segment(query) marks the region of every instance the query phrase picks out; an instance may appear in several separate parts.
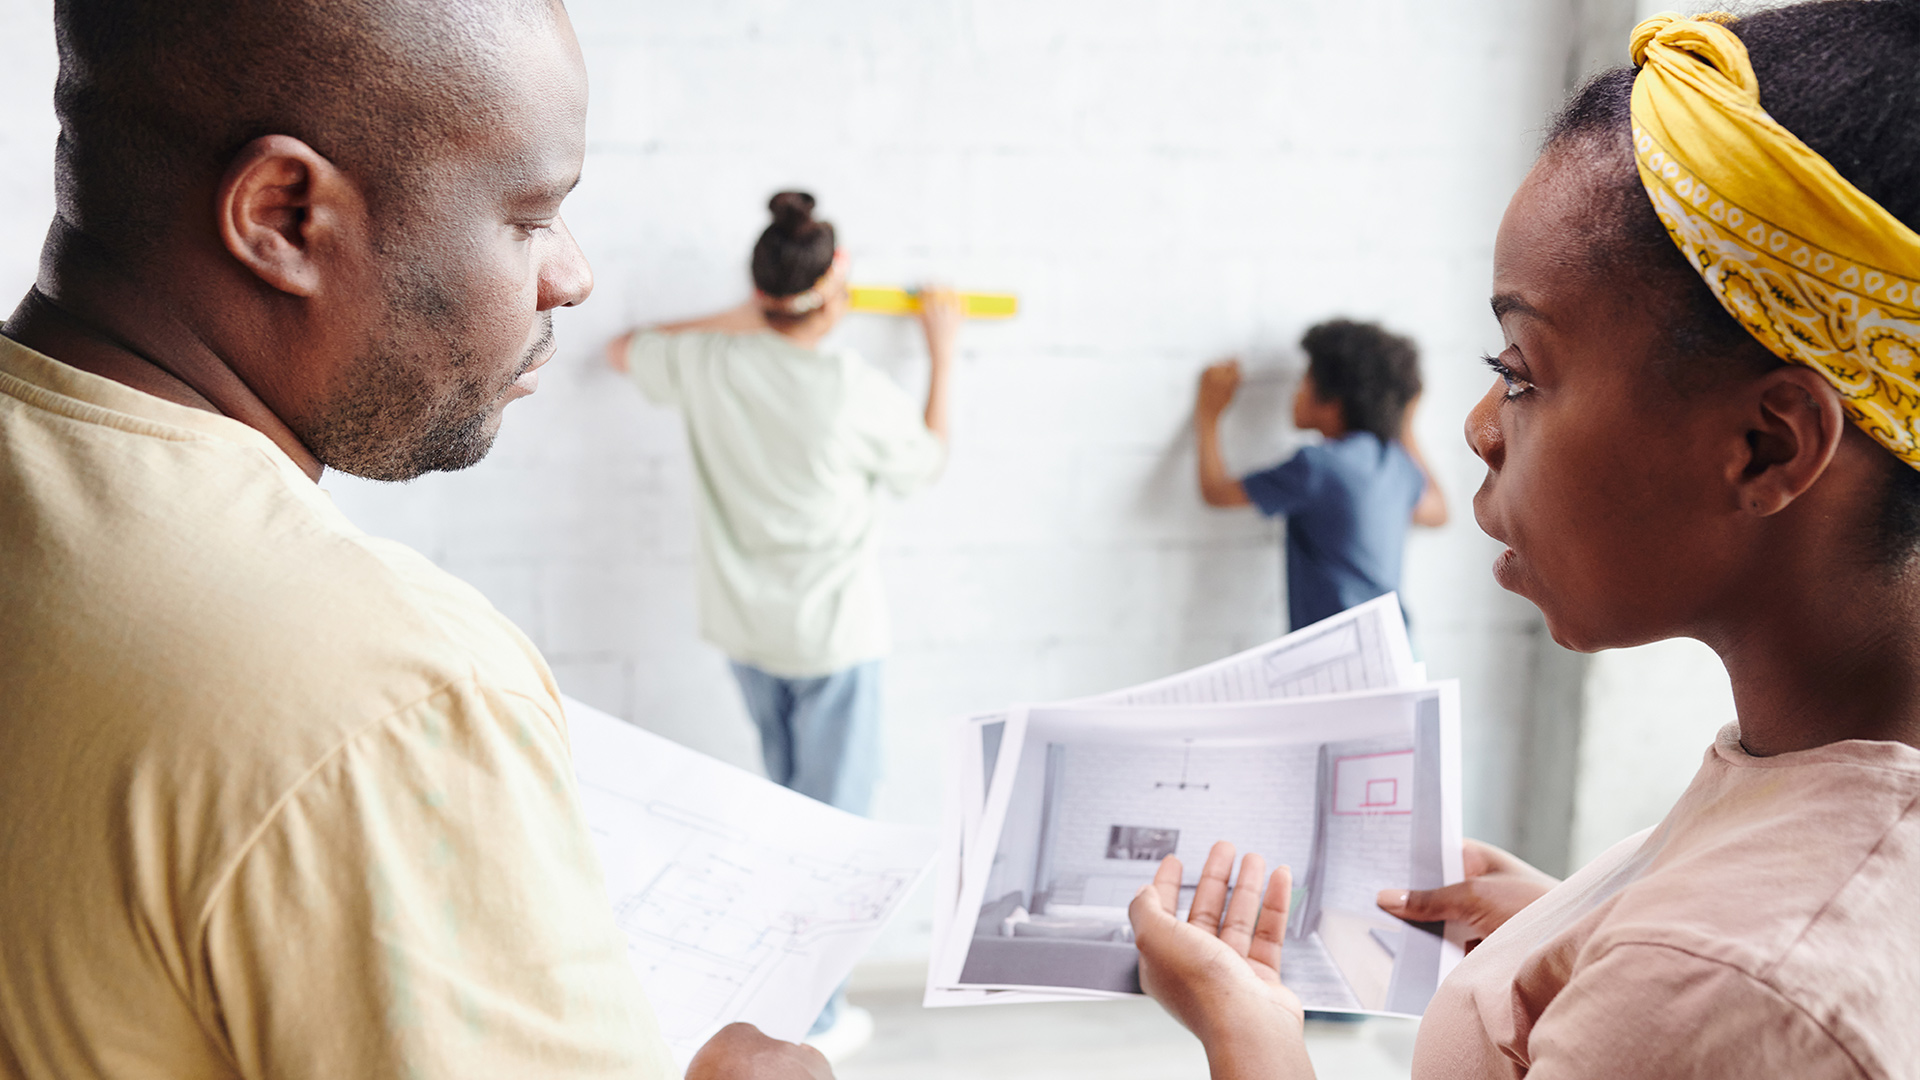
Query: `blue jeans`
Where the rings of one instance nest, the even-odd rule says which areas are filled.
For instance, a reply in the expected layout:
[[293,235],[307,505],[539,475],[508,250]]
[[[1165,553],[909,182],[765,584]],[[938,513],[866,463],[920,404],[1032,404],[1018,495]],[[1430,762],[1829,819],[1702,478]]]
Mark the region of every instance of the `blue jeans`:
[[[799,678],[777,676],[737,661],[729,662],[759,734],[767,774],[772,780],[800,793],[855,814],[867,814],[878,770],[881,662],[871,661],[822,676]],[[834,1024],[845,994],[837,989],[816,1020],[808,1035],[818,1034]]]
[[735,660],[730,665],[759,734],[768,778],[800,793],[855,814],[868,813],[879,764],[880,661],[875,660],[817,677],[791,678],[774,675]]

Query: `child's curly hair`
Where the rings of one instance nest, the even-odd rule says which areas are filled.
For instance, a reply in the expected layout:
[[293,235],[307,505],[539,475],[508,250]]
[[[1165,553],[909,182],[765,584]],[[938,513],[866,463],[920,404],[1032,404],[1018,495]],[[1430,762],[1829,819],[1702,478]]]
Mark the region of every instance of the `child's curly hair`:
[[1311,327],[1300,342],[1309,357],[1308,373],[1320,399],[1340,403],[1348,431],[1369,431],[1384,443],[1398,438],[1406,409],[1422,390],[1417,348],[1410,339],[1390,333],[1378,325],[1337,318]]

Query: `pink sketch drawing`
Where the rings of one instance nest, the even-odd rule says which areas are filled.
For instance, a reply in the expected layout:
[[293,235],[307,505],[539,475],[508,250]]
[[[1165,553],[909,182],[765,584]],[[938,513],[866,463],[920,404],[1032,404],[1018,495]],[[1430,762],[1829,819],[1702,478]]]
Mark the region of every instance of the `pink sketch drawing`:
[[1337,757],[1333,763],[1332,813],[1341,815],[1410,814],[1414,758],[1412,750]]

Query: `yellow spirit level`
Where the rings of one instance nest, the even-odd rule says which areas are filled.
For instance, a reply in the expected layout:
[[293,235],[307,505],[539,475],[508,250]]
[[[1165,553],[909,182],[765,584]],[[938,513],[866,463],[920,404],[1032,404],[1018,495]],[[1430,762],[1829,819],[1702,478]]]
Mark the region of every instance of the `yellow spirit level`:
[[[917,292],[893,287],[855,286],[849,288],[850,306],[852,310],[866,313],[896,315],[915,314],[921,309]],[[1018,296],[1007,294],[960,292],[959,296],[964,316],[976,319],[1000,319],[1013,317],[1018,311]]]

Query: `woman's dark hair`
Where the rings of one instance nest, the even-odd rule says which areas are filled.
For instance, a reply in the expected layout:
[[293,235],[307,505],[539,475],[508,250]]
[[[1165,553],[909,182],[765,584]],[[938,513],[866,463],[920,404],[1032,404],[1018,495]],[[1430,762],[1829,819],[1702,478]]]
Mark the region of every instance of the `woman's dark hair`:
[[[830,268],[836,248],[835,230],[831,223],[814,219],[815,198],[805,192],[785,191],[773,196],[768,205],[774,220],[763,232],[754,247],[751,263],[752,278],[757,289],[769,297],[784,298],[805,292]],[[775,321],[787,313],[768,312]],[[787,318],[805,318],[803,314]]]
[[[1761,104],[1774,119],[1834,166],[1847,180],[1904,223],[1920,232],[1920,0],[1819,0],[1742,17],[1728,26],[1746,46],[1758,82]],[[1587,250],[1593,266],[1623,280],[1637,280],[1664,308],[1659,314],[1668,331],[1655,367],[1676,391],[1685,395],[1782,364],[1727,313],[1661,226],[1637,173],[1630,140],[1633,68],[1618,68],[1599,74],[1575,92],[1549,125],[1542,156],[1570,151],[1602,167]],[[1895,461],[1873,538],[1880,558],[1902,564],[1920,550],[1920,471]]]
[[1304,335],[1301,343],[1309,358],[1308,373],[1321,400],[1339,402],[1348,431],[1369,431],[1385,443],[1398,437],[1406,409],[1422,390],[1416,346],[1407,338],[1392,334],[1376,324],[1337,319],[1312,326]]

